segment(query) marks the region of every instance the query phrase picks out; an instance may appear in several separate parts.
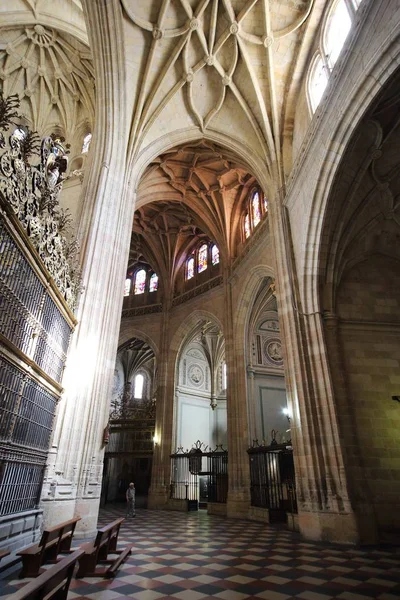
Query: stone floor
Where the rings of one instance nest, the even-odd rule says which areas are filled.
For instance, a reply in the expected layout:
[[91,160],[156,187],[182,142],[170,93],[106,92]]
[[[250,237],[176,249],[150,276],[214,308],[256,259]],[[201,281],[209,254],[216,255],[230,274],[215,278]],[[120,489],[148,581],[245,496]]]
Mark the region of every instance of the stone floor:
[[[123,524],[120,535],[120,547],[126,542],[134,543],[132,554],[113,580],[97,578],[73,579],[67,600],[119,600],[126,598],[141,600],[163,600],[169,598],[184,600],[204,600],[215,598],[226,600],[287,600],[291,599],[326,600],[337,598],[344,600],[398,600],[400,596],[400,548],[375,547],[358,549],[351,547],[308,542],[301,539],[299,535],[258,523],[226,519],[207,515],[205,511],[185,513],[158,512],[139,509],[136,516]],[[4,597],[26,582],[17,578],[18,571],[14,571],[1,581],[0,596]],[[104,524],[123,514],[122,506],[100,512],[100,523]]]

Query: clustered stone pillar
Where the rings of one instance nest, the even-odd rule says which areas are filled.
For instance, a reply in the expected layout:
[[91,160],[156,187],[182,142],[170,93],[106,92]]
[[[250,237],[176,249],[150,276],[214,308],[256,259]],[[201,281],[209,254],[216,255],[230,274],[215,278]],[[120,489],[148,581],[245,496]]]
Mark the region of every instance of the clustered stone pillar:
[[343,453],[340,441],[338,422],[325,345],[322,317],[317,308],[307,313],[303,310],[296,283],[297,275],[292,262],[290,232],[284,207],[282,194],[278,193],[274,201],[270,203],[270,220],[276,255],[277,285],[277,297],[285,354],[285,371],[288,401],[292,414],[292,438],[294,453],[300,530],[306,537],[314,539],[327,539],[345,542],[357,542],[358,534],[354,514],[350,505]]
[[128,130],[125,103],[125,86],[124,63],[119,41],[122,37],[122,23],[121,8],[118,1],[86,0],[84,3],[96,72],[97,118],[93,139],[93,156],[92,167],[85,186],[84,206],[79,228],[82,250],[83,282],[84,289],[77,313],[78,323],[69,352],[64,380],[65,392],[59,407],[48,468],[43,489],[43,504],[46,524],[50,525],[75,515],[82,517],[76,530],[82,535],[92,534],[96,530],[101,489],[104,447],[103,433],[107,423],[123,297],[123,285],[129,248],[134,205],[124,190],[125,164]]

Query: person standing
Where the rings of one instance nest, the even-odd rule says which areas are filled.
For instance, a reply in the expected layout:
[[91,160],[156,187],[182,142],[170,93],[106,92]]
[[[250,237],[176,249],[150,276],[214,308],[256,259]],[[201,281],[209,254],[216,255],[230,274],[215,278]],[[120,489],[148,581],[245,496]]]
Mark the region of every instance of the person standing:
[[132,481],[129,485],[128,489],[126,490],[127,510],[127,517],[134,517],[136,516],[135,509],[135,487],[133,482]]

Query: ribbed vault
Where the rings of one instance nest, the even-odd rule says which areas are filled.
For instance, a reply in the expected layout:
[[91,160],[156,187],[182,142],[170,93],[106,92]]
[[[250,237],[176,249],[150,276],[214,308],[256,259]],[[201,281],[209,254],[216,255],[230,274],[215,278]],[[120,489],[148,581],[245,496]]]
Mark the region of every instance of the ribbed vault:
[[137,209],[134,217],[131,247],[130,264],[140,261],[148,262],[159,275],[168,279],[172,287],[177,273],[184,260],[199,240],[204,239],[217,243],[222,261],[227,261],[235,255],[244,201],[257,182],[249,172],[243,159],[215,144],[203,140],[199,142],[182,145],[160,156],[149,165],[143,176],[138,189],[137,200]]

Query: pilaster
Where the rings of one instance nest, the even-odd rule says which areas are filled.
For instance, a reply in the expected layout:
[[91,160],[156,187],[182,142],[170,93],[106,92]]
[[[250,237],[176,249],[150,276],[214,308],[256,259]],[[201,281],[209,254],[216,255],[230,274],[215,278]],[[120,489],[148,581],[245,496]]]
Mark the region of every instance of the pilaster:
[[97,120],[93,138],[93,162],[86,184],[84,206],[79,231],[82,249],[82,274],[84,290],[77,313],[78,323],[69,353],[64,380],[65,394],[60,404],[43,492],[43,503],[46,526],[77,514],[82,518],[77,527],[78,535],[90,535],[96,530],[101,489],[104,447],[103,432],[108,420],[109,405],[123,296],[123,285],[128,254],[134,203],[124,189],[124,173],[128,131],[125,106],[125,77],[123,55],[119,41],[122,37],[122,24],[121,7],[117,0],[105,2],[85,0],[84,4],[96,72]]

